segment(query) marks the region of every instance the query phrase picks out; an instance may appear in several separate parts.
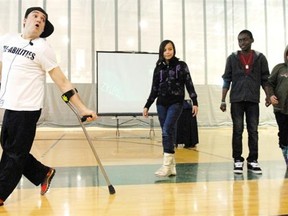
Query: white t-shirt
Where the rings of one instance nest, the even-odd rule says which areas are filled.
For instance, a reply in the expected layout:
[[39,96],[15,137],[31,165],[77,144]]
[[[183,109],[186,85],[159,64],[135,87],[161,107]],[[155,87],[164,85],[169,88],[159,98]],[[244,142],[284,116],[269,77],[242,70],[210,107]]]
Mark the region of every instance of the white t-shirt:
[[7,35],[1,38],[0,43],[0,60],[2,63],[2,73],[0,97],[0,108],[22,111],[29,111],[38,110],[43,107],[45,83],[46,72],[48,72],[58,66],[56,59],[56,56],[52,48],[44,38],[38,38],[32,41],[23,39],[20,34],[15,35]]

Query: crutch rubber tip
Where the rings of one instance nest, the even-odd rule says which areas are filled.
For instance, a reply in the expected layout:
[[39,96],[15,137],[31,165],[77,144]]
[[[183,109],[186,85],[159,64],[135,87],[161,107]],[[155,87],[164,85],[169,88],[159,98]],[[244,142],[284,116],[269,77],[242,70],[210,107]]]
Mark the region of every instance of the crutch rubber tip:
[[109,185],[108,187],[110,195],[111,194],[115,194],[116,192],[113,186],[114,185]]

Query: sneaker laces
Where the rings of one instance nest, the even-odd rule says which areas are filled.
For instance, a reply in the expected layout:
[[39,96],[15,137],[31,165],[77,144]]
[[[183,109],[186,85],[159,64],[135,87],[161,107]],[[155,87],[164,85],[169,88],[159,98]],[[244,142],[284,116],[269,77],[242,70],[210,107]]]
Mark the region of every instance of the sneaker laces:
[[234,163],[235,167],[240,168],[238,167],[243,167],[243,162],[236,162]]
[[256,168],[260,168],[259,164],[256,162],[250,162],[252,163],[248,163],[253,167]]

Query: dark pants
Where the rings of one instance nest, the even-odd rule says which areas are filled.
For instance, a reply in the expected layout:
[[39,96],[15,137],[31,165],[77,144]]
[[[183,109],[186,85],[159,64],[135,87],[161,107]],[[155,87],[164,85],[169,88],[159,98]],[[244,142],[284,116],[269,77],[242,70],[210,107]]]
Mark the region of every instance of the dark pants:
[[278,129],[279,147],[282,148],[286,146],[288,146],[288,115],[283,114],[279,112],[275,112],[275,117],[277,122],[278,128]]
[[236,103],[231,103],[231,115],[233,123],[232,147],[232,156],[234,159],[234,161],[244,161],[244,158],[242,156],[242,136],[244,128],[244,116],[245,114],[248,134],[248,140],[249,154],[247,158],[247,162],[258,161],[258,136],[259,114],[259,104],[250,102],[238,102]]
[[4,114],[1,132],[1,145],[3,150],[1,159],[0,164],[0,199],[5,201],[15,188],[23,175],[35,185],[39,185],[44,179],[49,169],[38,161],[29,153],[31,149],[34,139],[36,131],[36,124],[40,116],[41,111],[16,111],[6,110]]
[[184,104],[177,103],[169,106],[167,106],[157,105],[157,111],[160,124],[162,131],[162,141],[163,149],[164,153],[175,153],[174,149],[175,139],[175,132],[177,124],[177,121],[181,114],[182,113],[183,105]]

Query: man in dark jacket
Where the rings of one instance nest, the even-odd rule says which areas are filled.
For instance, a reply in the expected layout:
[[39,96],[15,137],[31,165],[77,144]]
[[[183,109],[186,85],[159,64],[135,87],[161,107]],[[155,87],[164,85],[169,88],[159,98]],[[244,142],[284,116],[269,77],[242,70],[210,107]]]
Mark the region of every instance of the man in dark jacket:
[[243,174],[243,165],[244,159],[242,156],[242,137],[244,126],[244,116],[245,114],[248,134],[248,140],[249,154],[247,158],[247,168],[254,173],[261,175],[262,171],[258,163],[258,135],[259,113],[260,91],[261,85],[266,94],[266,106],[270,104],[268,97],[267,80],[268,82],[269,72],[268,63],[266,58],[263,54],[251,49],[251,46],[254,41],[252,33],[247,30],[242,30],[238,36],[238,43],[241,51],[237,51],[231,54],[227,59],[225,71],[222,77],[223,79],[222,99],[220,108],[223,112],[226,111],[226,96],[231,84],[230,96],[231,110],[231,115],[233,123],[232,146],[232,156],[234,160],[234,173],[239,174]]

